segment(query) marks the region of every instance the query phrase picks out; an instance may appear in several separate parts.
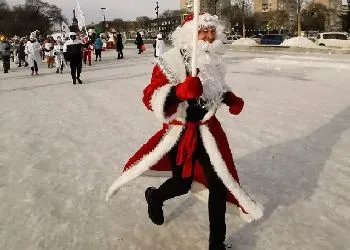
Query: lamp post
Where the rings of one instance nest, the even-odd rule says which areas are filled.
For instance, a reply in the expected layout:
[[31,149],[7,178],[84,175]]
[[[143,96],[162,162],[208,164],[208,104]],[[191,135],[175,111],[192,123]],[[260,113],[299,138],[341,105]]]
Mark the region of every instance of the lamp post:
[[157,19],[157,27],[159,33],[159,2],[156,2],[156,7],[155,7]]
[[105,32],[106,20],[105,12],[106,8],[101,8],[103,19],[103,32]]

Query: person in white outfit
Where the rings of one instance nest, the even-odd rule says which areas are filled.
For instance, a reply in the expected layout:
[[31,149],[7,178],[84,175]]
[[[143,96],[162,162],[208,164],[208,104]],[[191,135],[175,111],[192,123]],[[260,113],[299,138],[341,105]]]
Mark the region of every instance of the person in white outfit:
[[63,52],[64,47],[63,43],[61,39],[57,39],[57,43],[54,47],[55,62],[56,68],[57,69],[56,71],[57,75],[60,71],[61,73],[63,72],[63,68],[65,63]]
[[156,45],[156,57],[158,57],[162,56],[165,50],[165,43],[164,43],[162,34],[159,33],[157,36]]
[[38,74],[38,61],[39,63],[41,61],[41,57],[40,53],[42,49],[40,45],[37,41],[36,37],[33,35],[30,36],[30,41],[28,41],[26,45],[25,52],[28,56],[28,63],[31,69],[32,73],[32,75],[34,75],[34,70],[37,76]]

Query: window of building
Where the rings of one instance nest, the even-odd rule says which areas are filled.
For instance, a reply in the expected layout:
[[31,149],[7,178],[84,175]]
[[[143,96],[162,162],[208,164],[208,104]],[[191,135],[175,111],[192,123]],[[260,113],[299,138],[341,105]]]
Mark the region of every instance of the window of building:
[[268,0],[262,0],[262,10],[266,11],[267,9],[268,11]]

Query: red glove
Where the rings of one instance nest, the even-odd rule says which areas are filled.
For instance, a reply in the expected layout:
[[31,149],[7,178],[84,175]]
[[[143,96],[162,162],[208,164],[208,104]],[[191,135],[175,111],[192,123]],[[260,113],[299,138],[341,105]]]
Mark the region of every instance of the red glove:
[[198,98],[202,95],[203,91],[203,87],[201,82],[199,78],[197,77],[187,76],[189,77],[186,77],[185,81],[177,85],[175,90],[176,94],[177,97],[182,101],[184,101],[190,99],[194,99]]
[[228,107],[229,105],[229,112],[234,115],[238,115],[242,110],[244,106],[244,102],[242,98],[237,97],[234,93],[230,92],[226,92],[224,96],[223,104],[224,102]]

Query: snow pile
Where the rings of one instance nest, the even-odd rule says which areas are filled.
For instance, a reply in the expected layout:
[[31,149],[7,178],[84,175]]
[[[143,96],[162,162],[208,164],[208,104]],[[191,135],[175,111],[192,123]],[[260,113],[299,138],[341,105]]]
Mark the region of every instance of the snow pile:
[[258,42],[257,44],[253,39],[247,38],[240,38],[240,39],[233,41],[232,45],[237,46],[258,46]]
[[293,37],[295,38],[287,39],[280,45],[283,46],[297,47],[304,48],[318,48],[318,46],[309,39],[305,37]]

